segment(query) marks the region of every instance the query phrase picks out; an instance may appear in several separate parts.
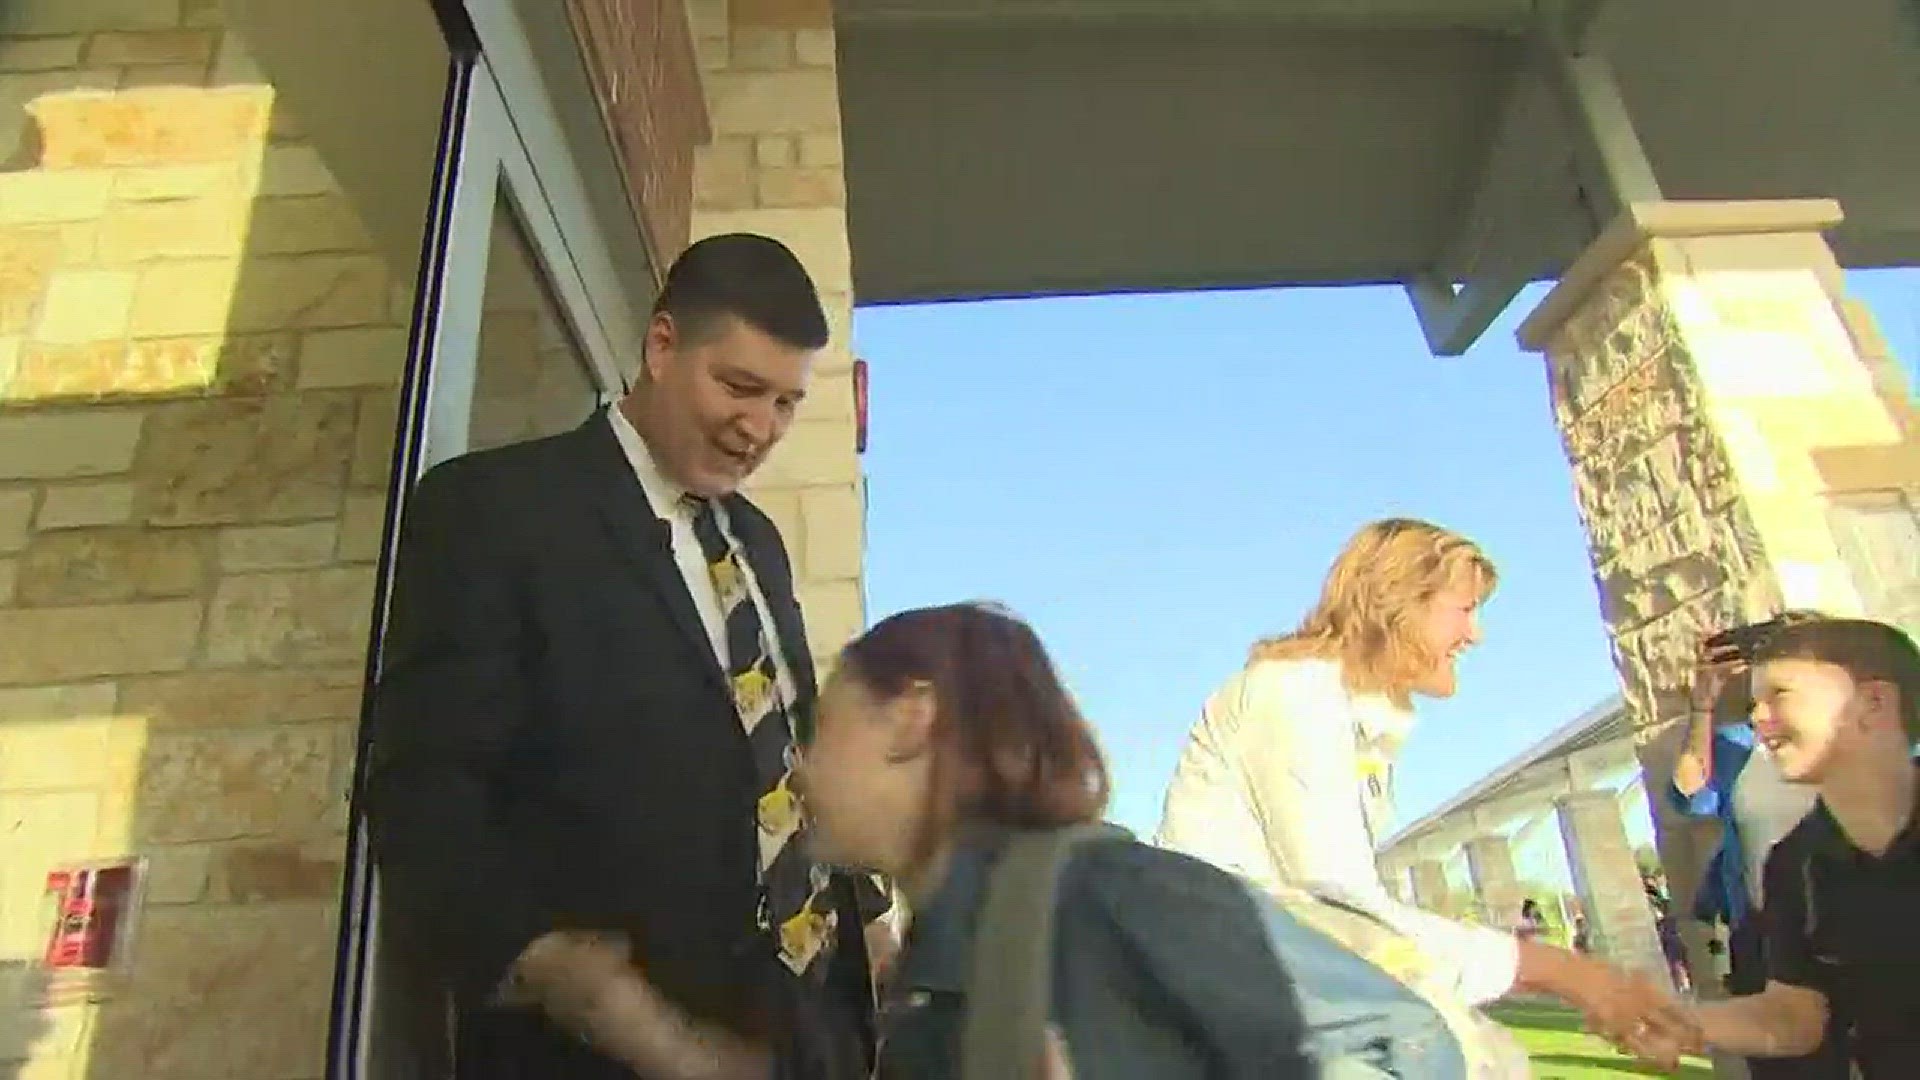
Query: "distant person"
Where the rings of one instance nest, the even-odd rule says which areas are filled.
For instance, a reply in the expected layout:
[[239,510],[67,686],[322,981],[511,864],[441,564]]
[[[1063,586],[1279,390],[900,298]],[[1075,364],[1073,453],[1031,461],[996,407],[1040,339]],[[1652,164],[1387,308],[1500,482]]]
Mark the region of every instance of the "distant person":
[[1516,990],[1546,993],[1577,1005],[1599,1031],[1624,1035],[1627,1017],[1665,999],[1649,980],[1507,931],[1468,926],[1403,905],[1386,893],[1374,856],[1390,810],[1393,763],[1413,720],[1412,696],[1451,697],[1457,686],[1456,660],[1479,640],[1478,611],[1495,586],[1495,568],[1478,547],[1463,537],[1424,521],[1391,518],[1361,528],[1335,560],[1316,605],[1294,632],[1257,643],[1246,666],[1208,700],[1175,770],[1157,837],[1162,845],[1197,856],[1275,890],[1288,885],[1365,908],[1412,936],[1458,998],[1480,1005]]
[[[1684,814],[1718,821],[1721,840],[1696,891],[1692,914],[1703,922],[1723,921],[1728,929],[1726,989],[1734,996],[1758,993],[1765,987],[1763,866],[1771,848],[1807,815],[1818,797],[1812,786],[1788,784],[1771,754],[1758,743],[1750,715],[1753,703],[1743,645],[1772,628],[1818,617],[1806,612],[1788,612],[1774,619],[1710,636],[1702,642],[1690,689],[1690,717],[1668,793],[1669,801]],[[1849,1074],[1843,1043],[1844,1027],[1836,1016],[1820,1048],[1803,1058],[1755,1058],[1748,1062],[1752,1080],[1846,1080]]]
[[1593,948],[1588,920],[1582,913],[1574,917],[1571,939],[1571,946],[1574,951],[1582,955],[1592,954]]
[[1537,901],[1530,897],[1522,901],[1520,916],[1515,928],[1515,935],[1525,941],[1541,937],[1547,926],[1543,912]]
[[1838,618],[1811,620],[1773,628],[1746,651],[1752,667],[1755,730],[1787,781],[1812,787],[1819,793],[1815,808],[1771,849],[1764,866],[1766,986],[1758,993],[1682,1010],[1695,1026],[1674,1052],[1714,1049],[1750,1057],[1787,1057],[1809,1054],[1826,1038],[1828,1015],[1836,1008],[1852,1022],[1850,1049],[1863,1080],[1909,1080],[1920,1075],[1920,925],[1913,913],[1920,894],[1920,775],[1912,756],[1920,734],[1920,651],[1905,633],[1881,622]]

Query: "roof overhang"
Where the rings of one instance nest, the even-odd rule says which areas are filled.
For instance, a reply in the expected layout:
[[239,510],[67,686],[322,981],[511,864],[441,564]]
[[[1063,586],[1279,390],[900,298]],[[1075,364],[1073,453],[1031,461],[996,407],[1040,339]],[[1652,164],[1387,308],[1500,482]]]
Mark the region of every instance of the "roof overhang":
[[1812,5],[1799,0],[1291,0],[835,0],[856,296],[865,304],[1104,292],[1368,283],[1412,284],[1435,348],[1459,352],[1524,282],[1557,276],[1636,191],[1601,141],[1626,133],[1666,199],[1837,198],[1848,214],[1832,240],[1847,266],[1907,265],[1920,258],[1920,126],[1920,5],[1904,0]]

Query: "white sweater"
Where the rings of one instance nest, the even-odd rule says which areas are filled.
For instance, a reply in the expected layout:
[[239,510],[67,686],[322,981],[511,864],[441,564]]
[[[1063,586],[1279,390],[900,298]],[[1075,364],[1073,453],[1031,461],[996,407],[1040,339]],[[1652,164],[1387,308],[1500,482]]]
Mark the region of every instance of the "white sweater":
[[1460,999],[1478,1005],[1511,990],[1518,965],[1517,944],[1509,933],[1457,923],[1393,900],[1383,885],[1375,861],[1375,843],[1384,836],[1391,799],[1391,765],[1413,716],[1377,694],[1355,695],[1343,687],[1337,662],[1318,660],[1258,661],[1234,676],[1208,700],[1178,764],[1166,798],[1156,843],[1218,865],[1272,891],[1285,884],[1362,908],[1411,938],[1433,966],[1430,975]]

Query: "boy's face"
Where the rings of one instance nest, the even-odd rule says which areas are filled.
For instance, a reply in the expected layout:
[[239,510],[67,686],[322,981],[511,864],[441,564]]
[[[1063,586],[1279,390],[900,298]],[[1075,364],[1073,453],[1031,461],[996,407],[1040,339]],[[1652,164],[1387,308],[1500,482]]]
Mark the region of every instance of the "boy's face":
[[1783,659],[1763,662],[1753,669],[1754,724],[1760,740],[1774,756],[1783,776],[1791,782],[1817,784],[1831,775],[1836,762],[1851,758],[1878,740],[1868,740],[1872,729],[1889,719],[1880,715],[1879,693],[1868,693],[1840,666],[1813,660]]

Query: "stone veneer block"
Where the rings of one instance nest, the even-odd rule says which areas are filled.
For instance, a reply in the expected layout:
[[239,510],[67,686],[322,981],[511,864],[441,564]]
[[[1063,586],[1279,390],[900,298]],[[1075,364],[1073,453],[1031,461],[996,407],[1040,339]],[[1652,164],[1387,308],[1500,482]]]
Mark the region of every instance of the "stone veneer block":
[[858,579],[847,580],[811,581],[798,584],[797,591],[805,616],[809,641],[816,653],[836,652],[865,629],[864,598],[862,584]]
[[339,529],[338,521],[320,521],[301,524],[232,528],[222,531],[219,543],[219,563],[222,571],[228,573],[262,570],[296,569],[323,566],[333,561]]
[[27,108],[40,127],[41,167],[51,170],[169,164],[226,159],[258,153],[266,138],[273,94],[269,87],[167,88],[163,87],[112,93],[85,91],[44,95]]
[[110,170],[24,171],[0,173],[0,226],[37,225],[95,220],[104,213],[111,197],[114,175]]
[[125,328],[131,307],[136,279],[133,272],[120,270],[63,270],[52,273],[42,300],[41,314],[33,332],[36,340],[53,344],[73,344],[118,336]]
[[359,714],[365,675],[364,665],[356,663],[306,668],[211,671],[123,679],[119,686],[118,709],[122,714],[141,718],[154,731],[164,730],[322,721],[353,722]]
[[386,521],[387,499],[386,491],[376,493],[356,492],[347,495],[340,520],[336,558],[344,562],[371,562],[379,559]]
[[335,904],[326,900],[232,905],[200,905],[151,909],[143,925],[128,991],[104,1003],[92,1029],[93,1075],[161,1080],[198,1080],[205,1077],[310,1077],[325,1059],[328,1002],[335,950]]
[[[0,791],[54,790],[132,783],[145,737],[145,725],[134,717],[70,715],[33,720],[15,719],[0,728]],[[114,750],[131,746],[133,754],[120,754],[119,768],[114,768]]]
[[340,388],[389,387],[397,385],[404,369],[408,353],[408,331],[403,327],[372,327],[319,331],[305,335],[300,352],[299,387],[304,388]]
[[77,66],[85,39],[77,34],[39,37],[19,37],[0,39],[0,73],[54,71]]
[[865,510],[859,486],[851,485],[803,489],[800,497],[804,528],[804,544],[800,570],[804,579],[859,579],[863,571],[864,524]]
[[208,591],[213,571],[214,536],[206,530],[152,530],[117,526],[51,531],[39,535],[21,556],[17,601],[28,606],[97,604],[196,596]]
[[737,28],[780,28],[798,30],[831,27],[833,18],[831,0],[727,0],[725,9],[732,25]]
[[312,393],[254,398],[226,398],[170,404],[153,409],[138,465],[140,518],[153,525],[246,524],[320,518],[338,513],[353,439],[356,403],[350,393]]
[[10,610],[0,622],[0,685],[36,684],[73,681],[92,677],[179,670],[185,667],[197,640],[204,604],[190,600],[111,605]]
[[[37,314],[39,302],[55,266],[59,264],[63,243],[60,231],[56,226],[2,226],[0,230],[0,334],[19,335],[28,330]],[[8,379],[0,382],[0,392],[5,392]],[[16,336],[10,348],[17,350],[18,341]],[[5,198],[4,190],[0,190],[0,200]],[[8,174],[0,174],[1,181]]]
[[855,424],[850,420],[800,420],[793,424],[785,437],[762,467],[759,482],[765,488],[792,487],[851,483],[859,477],[859,461],[855,446]]
[[77,413],[0,415],[0,479],[55,479],[108,475],[128,470],[140,440],[144,415],[138,411],[97,409]]
[[325,831],[320,824],[331,808],[338,756],[351,753],[351,724],[324,722],[150,733],[137,793],[139,842],[146,844],[184,843],[253,838],[309,836]]
[[26,546],[35,512],[35,494],[32,489],[21,488],[10,490],[0,490],[0,552],[17,552]]
[[344,841],[328,841],[326,854],[317,853],[289,844],[249,844],[221,850],[212,868],[210,889],[223,900],[246,903],[298,900],[329,900],[338,896],[344,867]]
[[371,567],[352,567],[317,570],[231,576],[222,580],[210,608],[205,647],[207,662],[222,666],[249,664],[326,664],[352,661],[364,655],[369,641],[374,577]]
[[0,726],[22,721],[41,721],[72,718],[106,718],[116,714],[119,693],[115,683],[101,681],[20,688],[0,689]]

